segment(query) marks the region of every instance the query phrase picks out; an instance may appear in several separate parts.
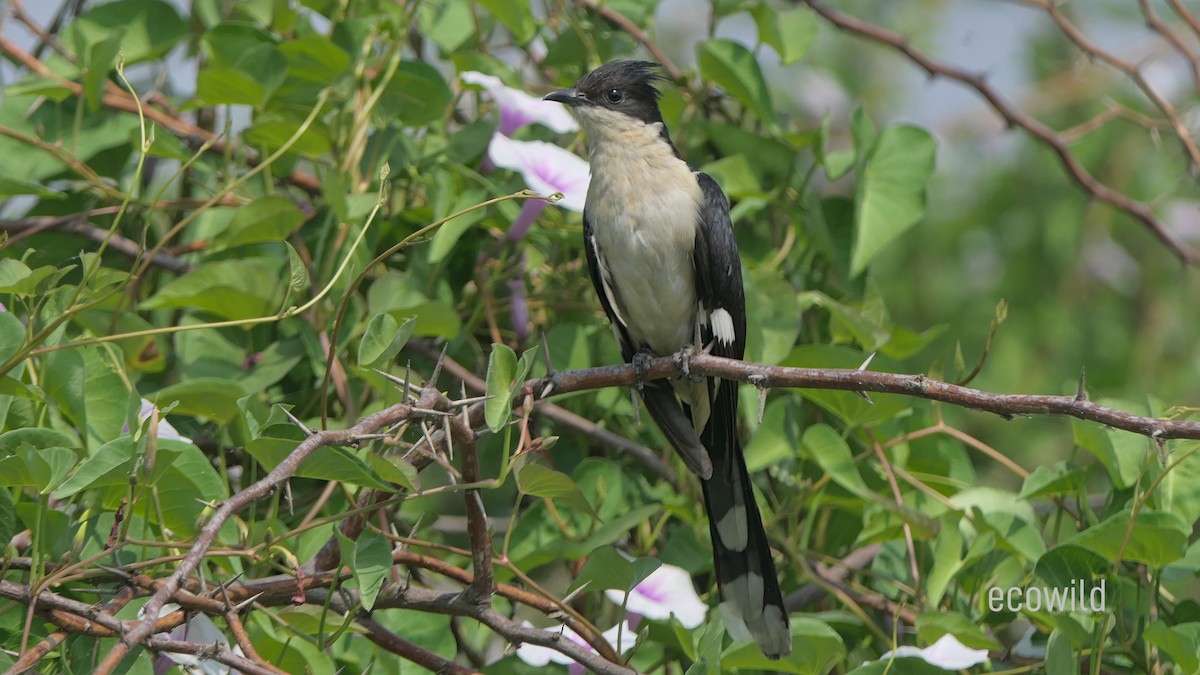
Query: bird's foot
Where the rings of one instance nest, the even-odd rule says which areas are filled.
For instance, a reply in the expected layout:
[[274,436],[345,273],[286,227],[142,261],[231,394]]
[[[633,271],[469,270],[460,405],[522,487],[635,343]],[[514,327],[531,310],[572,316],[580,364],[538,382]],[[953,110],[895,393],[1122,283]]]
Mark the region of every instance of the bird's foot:
[[677,351],[673,356],[674,363],[691,382],[696,383],[703,381],[703,377],[692,375],[690,368],[690,362],[692,357],[698,353],[707,353],[702,349],[698,349],[694,344],[686,344]]
[[653,354],[646,350],[641,350],[634,354],[631,362],[634,367],[635,381],[635,387],[639,393],[643,391],[643,375],[649,372],[653,358]]

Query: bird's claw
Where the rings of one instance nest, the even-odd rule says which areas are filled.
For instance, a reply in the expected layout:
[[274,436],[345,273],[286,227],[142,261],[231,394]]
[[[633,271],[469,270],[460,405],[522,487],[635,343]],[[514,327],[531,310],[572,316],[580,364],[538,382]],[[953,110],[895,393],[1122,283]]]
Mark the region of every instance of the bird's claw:
[[635,381],[635,387],[639,393],[643,391],[643,375],[649,371],[652,363],[653,357],[648,351],[640,351],[635,353],[631,362],[634,367]]
[[[682,373],[690,382],[697,383],[703,381],[703,377],[699,376],[693,376],[690,370],[690,360],[698,352],[697,347],[691,344],[687,344],[680,348],[673,356],[674,363],[679,367]],[[702,349],[699,353],[704,353]]]

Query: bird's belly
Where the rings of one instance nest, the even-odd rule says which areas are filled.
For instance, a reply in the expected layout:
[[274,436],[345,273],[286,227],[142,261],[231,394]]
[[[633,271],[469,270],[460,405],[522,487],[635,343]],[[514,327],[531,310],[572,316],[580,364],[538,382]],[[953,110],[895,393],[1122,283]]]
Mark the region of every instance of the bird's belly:
[[649,219],[619,218],[609,222],[611,227],[595,234],[610,270],[617,302],[635,348],[647,347],[656,354],[667,356],[694,340],[697,305],[694,268],[692,258],[694,243],[694,224],[656,221]]

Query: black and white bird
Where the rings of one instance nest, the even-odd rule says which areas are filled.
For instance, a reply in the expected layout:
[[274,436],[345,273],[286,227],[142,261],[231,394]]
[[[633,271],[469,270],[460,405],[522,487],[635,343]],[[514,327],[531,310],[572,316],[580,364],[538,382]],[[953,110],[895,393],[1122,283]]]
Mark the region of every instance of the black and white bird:
[[[663,79],[653,62],[616,60],[584,76],[572,88],[551,92],[544,99],[568,105],[588,137],[591,177],[584,213],[585,248],[591,279],[627,362],[640,362],[647,356],[673,355],[695,346],[709,348],[714,355],[742,359],[746,343],[745,302],[739,255],[725,194],[711,177],[688,166],[679,156],[661,116],[656,80]],[[766,657],[778,658],[791,652],[791,635],[771,554],[737,432],[737,386],[719,379],[681,377],[641,384],[645,407],[691,471],[700,477],[710,526],[723,619],[732,638],[755,641]]]

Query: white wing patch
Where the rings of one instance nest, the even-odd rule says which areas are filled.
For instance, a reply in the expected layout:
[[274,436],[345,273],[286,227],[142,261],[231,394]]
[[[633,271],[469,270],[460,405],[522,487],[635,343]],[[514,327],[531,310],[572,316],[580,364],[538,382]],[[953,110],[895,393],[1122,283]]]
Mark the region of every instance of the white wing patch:
[[733,344],[736,338],[733,319],[730,313],[723,308],[717,308],[710,314],[710,319],[714,336],[724,345],[729,345]]

